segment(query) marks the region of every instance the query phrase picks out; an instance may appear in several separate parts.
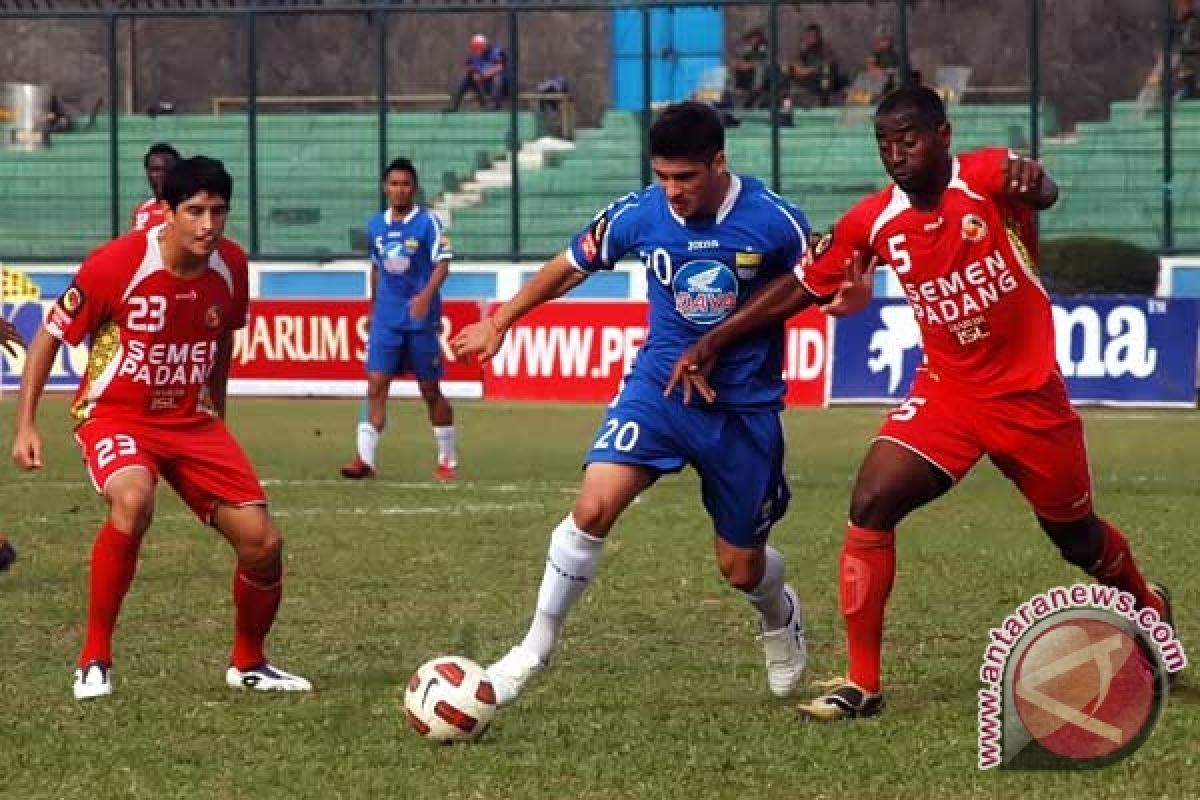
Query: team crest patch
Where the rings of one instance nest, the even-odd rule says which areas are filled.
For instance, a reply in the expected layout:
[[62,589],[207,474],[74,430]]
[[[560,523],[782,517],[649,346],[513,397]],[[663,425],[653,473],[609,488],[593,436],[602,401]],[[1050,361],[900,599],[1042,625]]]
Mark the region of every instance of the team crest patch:
[[221,324],[222,319],[221,310],[218,305],[211,305],[206,311],[204,321],[206,326],[211,329],[218,328]]
[[979,243],[987,236],[987,227],[982,218],[977,215],[972,213],[967,213],[962,219],[962,238],[967,241],[974,243]]
[[406,239],[404,243],[405,248],[411,252],[415,252],[419,249],[420,243],[415,237],[411,237]]
[[73,315],[78,312],[84,303],[84,295],[80,289],[73,283],[62,295],[59,302],[64,311]]

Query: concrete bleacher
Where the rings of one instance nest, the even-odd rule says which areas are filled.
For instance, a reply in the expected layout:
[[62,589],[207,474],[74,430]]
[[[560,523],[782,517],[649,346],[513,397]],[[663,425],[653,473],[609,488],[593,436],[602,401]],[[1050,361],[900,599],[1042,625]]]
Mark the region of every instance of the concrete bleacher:
[[[264,254],[312,258],[361,250],[364,220],[379,204],[377,115],[370,113],[267,113],[256,118],[260,249]],[[1042,159],[1064,188],[1059,204],[1041,218],[1046,237],[1091,233],[1120,237],[1153,248],[1162,242],[1162,117],[1128,103],[1113,103],[1109,121],[1080,123],[1071,135],[1057,135],[1053,108],[1044,109]],[[51,147],[32,153],[0,151],[0,258],[75,258],[110,237],[109,140],[104,117],[93,130],[55,136]],[[574,151],[551,155],[548,166],[520,170],[520,251],[525,257],[546,256],[563,249],[572,234],[609,201],[641,186],[641,119],[638,113],[609,111],[599,127],[577,130]],[[824,228],[861,196],[886,184],[868,119],[845,127],[842,109],[795,112],[793,125],[779,130],[782,193],[805,209],[814,227]],[[236,182],[229,234],[247,242],[248,128],[244,115],[122,116],[119,131],[119,214],[123,222],[147,192],[140,159],[151,142],[168,140],[185,154],[204,153],[224,159]],[[391,113],[387,129],[388,154],[407,155],[417,163],[427,200],[453,188],[508,150],[508,114],[469,112],[453,113]],[[1200,248],[1200,103],[1182,103],[1173,116],[1176,244]],[[512,255],[512,188],[488,188],[481,205],[451,210],[455,252],[469,257],[505,259]],[[957,105],[952,112],[955,150],[988,145],[1028,147],[1028,107],[1021,104]],[[747,113],[728,133],[728,156],[735,171],[769,177],[772,169],[770,128],[762,114]],[[521,112],[519,135],[524,142],[542,134],[543,119],[535,112]]]
[[[260,248],[264,253],[301,256],[348,252],[361,248],[364,219],[379,206],[378,116],[367,113],[261,114],[256,120]],[[55,135],[50,147],[32,152],[0,151],[0,256],[8,258],[73,258],[85,253],[110,237],[110,141],[105,118],[93,130]],[[185,155],[204,154],[223,159],[236,184],[228,233],[247,242],[249,225],[246,189],[249,164],[247,119],[242,115],[122,116],[118,127],[119,215],[124,222],[148,193],[142,166],[142,155],[152,143],[166,140]],[[483,112],[437,113],[411,112],[388,115],[387,153],[411,157],[420,173],[425,194],[431,198],[455,186],[508,149],[510,115]],[[524,140],[542,134],[543,118],[534,111],[519,114],[519,135]]]
[[[578,130],[575,149],[553,167],[521,173],[521,248],[524,253],[547,255],[563,248],[571,235],[610,200],[641,186],[641,127],[638,113],[609,111],[598,128]],[[885,185],[887,179],[879,163],[873,131],[865,122],[849,128],[839,124],[843,112],[838,109],[816,109],[794,114],[794,125],[780,129],[782,193],[804,208],[815,228],[826,227],[860,197]],[[487,191],[484,205],[455,211],[452,223],[458,250],[500,257],[511,252],[511,191],[501,189]],[[1022,146],[1027,141],[1028,107],[1020,105],[959,106],[955,115],[955,144],[959,150],[988,145]],[[771,173],[771,130],[764,115],[747,114],[740,125],[727,131],[727,155],[734,171],[768,177]],[[1045,123],[1053,127],[1053,112],[1045,109]]]

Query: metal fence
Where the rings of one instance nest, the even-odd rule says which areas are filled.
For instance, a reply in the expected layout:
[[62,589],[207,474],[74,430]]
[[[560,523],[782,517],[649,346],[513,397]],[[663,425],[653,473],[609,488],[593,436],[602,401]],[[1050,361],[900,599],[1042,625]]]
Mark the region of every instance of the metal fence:
[[[1102,235],[1124,238],[1164,253],[1200,247],[1200,105],[1176,96],[1187,91],[1157,55],[1175,52],[1179,29],[1170,0],[1134,3],[1135,23],[1118,18],[1122,0],[978,2],[759,2],[671,3],[475,0],[369,2],[306,0],[79,0],[0,0],[0,36],[9,49],[0,59],[0,75],[53,97],[58,116],[31,131],[17,112],[31,101],[8,97],[0,114],[0,260],[67,262],[128,228],[131,212],[148,194],[141,157],[154,141],[224,159],[236,181],[230,234],[261,260],[361,258],[365,218],[380,205],[379,171],[393,156],[410,156],[421,173],[424,198],[447,217],[460,257],[485,260],[538,260],[562,248],[569,235],[610,199],[651,181],[644,132],[660,104],[694,95],[727,111],[729,159],[736,170],[756,173],[807,210],[815,225],[827,226],[859,197],[885,184],[869,121],[883,83],[916,77],[938,86],[950,104],[957,148],[1004,144],[1042,158],[1065,190],[1057,208],[1042,216],[1045,236]],[[514,94],[499,111],[479,107],[470,93],[457,112],[446,112],[470,34],[478,29],[505,48]],[[798,68],[806,25],[818,22],[841,67],[827,88],[808,84]],[[754,63],[765,85],[757,93],[738,80],[738,53],[755,27],[764,30],[763,61]],[[866,63],[881,33],[895,44],[895,69]],[[1092,21],[1090,39],[1078,40],[1079,18]],[[703,19],[721,25],[715,38]]]

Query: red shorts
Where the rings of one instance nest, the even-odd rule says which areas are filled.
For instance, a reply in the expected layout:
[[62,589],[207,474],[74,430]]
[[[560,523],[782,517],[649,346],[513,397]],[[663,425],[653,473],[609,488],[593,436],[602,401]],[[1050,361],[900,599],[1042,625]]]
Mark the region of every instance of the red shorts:
[[239,506],[266,503],[266,498],[255,472],[246,455],[220,419],[213,419],[182,427],[166,427],[128,421],[97,419],[85,423],[75,433],[94,486],[102,494],[111,476],[126,469],[143,468],[156,478],[161,476],[202,521],[210,524],[217,503]]
[[1073,521],[1093,511],[1091,476],[1081,418],[1071,406],[1065,383],[1057,371],[1041,388],[988,399],[975,399],[936,381],[923,371],[918,371],[908,398],[889,414],[877,437],[898,443],[922,456],[956,481],[964,477],[984,454],[1017,486],[1039,516],[1055,521]]

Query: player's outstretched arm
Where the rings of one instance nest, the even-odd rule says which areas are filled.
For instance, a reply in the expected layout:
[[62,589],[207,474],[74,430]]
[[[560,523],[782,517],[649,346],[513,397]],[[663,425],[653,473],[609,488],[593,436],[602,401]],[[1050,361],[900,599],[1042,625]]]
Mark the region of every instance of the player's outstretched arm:
[[12,457],[15,464],[22,470],[31,470],[42,467],[42,446],[36,426],[37,409],[53,364],[58,354],[60,343],[42,327],[28,348],[18,397]]
[[26,344],[21,335],[10,321],[0,316],[0,346],[3,346],[10,354],[15,359],[17,355],[16,347],[26,348]]
[[510,299],[506,302],[491,316],[463,328],[450,343],[456,358],[475,354],[482,362],[491,359],[498,351],[509,328],[522,316],[543,303],[560,297],[585,280],[589,275],[574,266],[564,252],[551,259]]
[[710,404],[716,399],[716,394],[707,381],[720,353],[729,346],[761,328],[779,324],[801,310],[816,302],[817,298],[807,289],[794,273],[787,273],[776,278],[728,318],[717,325],[681,354],[674,367],[663,394],[670,394],[676,386],[682,387],[685,404],[690,402],[693,390],[697,392]]
[[1057,184],[1038,161],[1023,157],[1010,155],[1005,166],[1004,186],[1005,194],[1013,200],[1029,206],[1039,211],[1048,209],[1057,202],[1059,191]]

